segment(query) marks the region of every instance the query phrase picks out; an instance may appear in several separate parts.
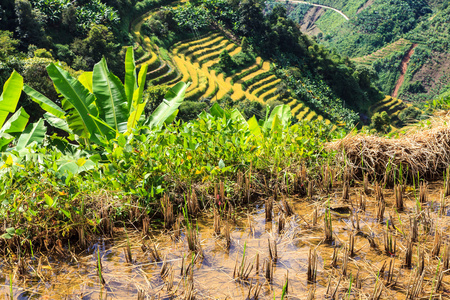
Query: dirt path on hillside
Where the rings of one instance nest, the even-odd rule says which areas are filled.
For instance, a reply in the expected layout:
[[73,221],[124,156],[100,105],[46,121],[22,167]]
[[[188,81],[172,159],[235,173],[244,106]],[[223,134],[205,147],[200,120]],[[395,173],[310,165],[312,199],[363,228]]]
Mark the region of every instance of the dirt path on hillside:
[[341,11],[335,8],[328,6],[317,4],[305,1],[300,1],[278,0],[274,0],[277,2],[289,2],[303,4],[307,4],[312,6],[321,7],[326,9],[330,9],[335,11],[339,13],[341,15],[347,20],[349,20],[349,17],[347,16]]
[[411,57],[414,53],[415,47],[419,44],[412,44],[411,48],[408,51],[401,61],[400,70],[401,73],[393,92],[391,96],[394,98],[396,98],[398,94],[398,92],[404,81],[404,77],[407,70],[408,64],[410,60]]

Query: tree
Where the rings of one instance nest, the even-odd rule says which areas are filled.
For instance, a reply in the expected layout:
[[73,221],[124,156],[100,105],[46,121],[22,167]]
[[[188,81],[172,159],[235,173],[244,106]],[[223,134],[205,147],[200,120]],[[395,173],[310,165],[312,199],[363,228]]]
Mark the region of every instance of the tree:
[[149,86],[144,92],[143,98],[147,103],[145,109],[145,113],[149,113],[156,109],[156,108],[164,99],[165,94],[166,94],[169,89],[169,86],[165,85],[159,85],[155,86]]
[[239,25],[238,30],[243,36],[252,37],[260,37],[264,35],[265,31],[264,20],[264,16],[262,11],[262,7],[261,3],[257,0],[244,0],[240,2],[238,11],[239,19]]
[[234,66],[235,64],[232,58],[226,49],[224,49],[219,56],[219,66],[223,71],[227,72],[231,70]]
[[96,61],[100,61],[104,56],[114,73],[118,74],[122,72],[117,72],[118,68],[117,64],[121,61],[119,55],[120,49],[120,45],[115,42],[115,38],[112,32],[104,25],[94,25],[89,32],[88,36],[84,39],[77,39],[72,43],[71,48],[76,57],[72,67],[75,69],[92,69]]
[[240,47],[241,45],[242,52],[246,53],[250,51],[250,47],[247,37],[244,37],[241,42],[241,43]]
[[29,44],[34,44],[38,46],[44,46],[45,38],[43,25],[45,24],[45,17],[39,10],[33,9],[29,1],[27,0],[16,0],[14,9],[17,17],[17,21],[18,25],[16,31],[20,40],[26,48]]
[[12,38],[12,32],[8,31],[0,31],[0,61],[5,61],[8,57],[16,53],[16,47],[18,46],[19,42],[19,41]]
[[390,131],[390,123],[391,121],[389,116],[386,111],[384,111],[380,113],[378,112],[373,115],[371,119],[371,123],[370,127],[376,129],[377,131],[385,133]]

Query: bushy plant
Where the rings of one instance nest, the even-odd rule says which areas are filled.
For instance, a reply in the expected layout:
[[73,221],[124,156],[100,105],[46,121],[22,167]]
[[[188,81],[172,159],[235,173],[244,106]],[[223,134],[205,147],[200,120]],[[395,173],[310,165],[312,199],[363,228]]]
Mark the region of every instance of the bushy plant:
[[390,126],[391,120],[389,116],[386,111],[384,111],[380,113],[378,112],[376,113],[372,116],[371,121],[370,127],[378,131],[379,132],[386,133],[390,131]]

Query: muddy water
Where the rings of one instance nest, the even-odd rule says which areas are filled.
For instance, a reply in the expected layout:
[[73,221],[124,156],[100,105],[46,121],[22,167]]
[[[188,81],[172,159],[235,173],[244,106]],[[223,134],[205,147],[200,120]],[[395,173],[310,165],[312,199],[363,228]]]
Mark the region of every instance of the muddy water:
[[[441,287],[437,294],[434,290],[438,260],[431,256],[436,228],[441,231],[444,242],[449,240],[449,210],[445,209],[444,215],[439,216],[439,193],[443,183],[430,184],[429,202],[423,206],[419,224],[419,241],[413,245],[413,269],[402,268],[405,255],[407,236],[410,232],[409,217],[416,214],[415,190],[407,188],[405,194],[405,211],[397,214],[393,207],[393,190],[383,190],[386,201],[385,221],[380,224],[376,219],[376,204],[373,194],[366,197],[367,207],[366,212],[359,210],[360,231],[352,223],[352,217],[358,210],[357,199],[362,187],[350,188],[350,203],[343,203],[341,190],[337,188],[329,193],[322,192],[312,199],[294,198],[288,200],[295,212],[294,216],[286,217],[284,230],[278,233],[278,217],[281,213],[277,202],[274,206],[274,222],[266,222],[264,202],[254,204],[249,211],[234,214],[236,220],[231,221],[231,247],[227,251],[224,237],[213,234],[213,219],[206,217],[196,220],[203,256],[196,258],[189,252],[184,232],[177,241],[170,234],[154,231],[149,238],[143,239],[138,232],[125,234],[113,240],[101,240],[85,253],[70,256],[66,259],[32,259],[27,262],[27,276],[19,276],[8,262],[0,261],[0,296],[8,300],[11,286],[14,299],[138,299],[138,293],[145,299],[185,299],[190,277],[181,275],[181,266],[193,261],[193,288],[197,299],[246,299],[250,289],[262,285],[258,299],[281,299],[283,287],[288,276],[287,299],[307,299],[308,293],[315,291],[315,299],[322,299],[335,292],[336,298],[369,299],[374,293],[374,289],[382,289],[381,299],[404,299],[417,269],[419,247],[424,253],[425,273],[420,295],[425,298],[450,299],[450,274],[444,274]],[[278,256],[273,268],[273,279],[270,283],[265,277],[264,261],[269,259],[268,240],[276,243]],[[333,207],[332,214],[334,241],[330,244],[324,242],[323,215],[326,207]],[[310,284],[307,279],[308,257],[310,249],[317,250],[317,279]],[[245,249],[245,265],[253,265],[248,278],[245,282],[232,277],[237,260],[240,267]],[[148,251],[144,252],[142,248],[143,244],[149,247],[154,245],[161,258],[171,270],[168,277],[162,278],[160,272],[163,262],[155,262]],[[348,256],[347,271],[343,276],[345,247],[349,247],[349,236],[352,232],[355,236],[355,256]],[[395,237],[397,249],[395,253],[386,254],[384,247],[384,235],[387,231]],[[380,273],[381,267],[392,260],[394,266],[393,279],[388,281],[387,269]],[[101,256],[104,285],[100,283],[97,267],[97,249]],[[124,250],[130,241],[133,263],[127,263]],[[336,267],[331,267],[334,248],[339,249]],[[396,229],[385,222],[391,214]],[[430,232],[424,225],[427,219],[432,223]],[[317,225],[313,224],[315,208],[318,212]],[[370,245],[371,240],[375,241],[376,247]],[[257,256],[259,256],[259,266],[257,271]],[[10,287],[10,274],[13,280]],[[67,247],[65,253],[71,253]]]

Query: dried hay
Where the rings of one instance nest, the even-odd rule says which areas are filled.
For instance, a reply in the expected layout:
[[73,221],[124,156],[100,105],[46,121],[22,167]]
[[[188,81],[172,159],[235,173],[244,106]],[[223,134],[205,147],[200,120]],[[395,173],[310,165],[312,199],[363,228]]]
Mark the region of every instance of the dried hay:
[[436,117],[428,122],[430,129],[420,129],[422,130],[411,129],[398,138],[388,138],[369,135],[348,135],[342,139],[328,144],[327,149],[338,151],[338,159],[346,163],[351,170],[354,176],[362,178],[363,173],[370,174],[374,178],[383,178],[391,184],[394,176],[398,176],[401,169],[405,178],[410,180],[419,173],[422,178],[432,179],[442,176],[445,169],[449,166],[450,160],[450,127],[448,123],[450,119],[449,111],[445,116]]

